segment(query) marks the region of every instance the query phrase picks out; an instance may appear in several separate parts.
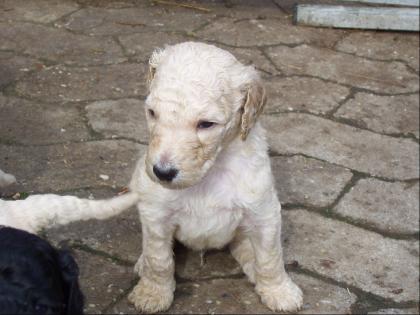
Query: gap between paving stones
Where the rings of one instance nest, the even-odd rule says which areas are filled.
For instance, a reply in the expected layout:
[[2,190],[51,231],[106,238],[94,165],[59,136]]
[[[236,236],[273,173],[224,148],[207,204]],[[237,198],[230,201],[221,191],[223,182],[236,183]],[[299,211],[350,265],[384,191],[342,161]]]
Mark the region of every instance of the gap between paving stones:
[[[334,66],[332,70],[326,73],[325,79],[340,81],[344,85],[351,85],[353,81],[359,79],[361,83],[354,85],[362,89],[380,91],[391,86],[392,93],[401,93],[401,88],[403,92],[418,92],[414,90],[419,85],[412,82],[418,81],[418,74],[408,71],[405,63],[394,61],[390,62],[386,61],[372,61],[367,59],[363,56],[354,57],[331,49],[308,44],[301,44],[291,48],[284,45],[275,47],[267,47],[267,54],[277,59],[278,68],[283,68],[285,72],[291,75],[297,74],[299,75],[318,76],[323,72],[318,69],[320,65],[327,62]],[[391,71],[388,75],[396,76],[394,67],[404,68],[411,75],[408,80],[411,81],[413,86],[407,86],[399,82],[388,81],[382,78],[363,75],[344,69],[336,71],[335,65],[346,65],[346,61],[348,67],[350,63],[364,68],[359,68],[366,70],[367,65],[374,69],[380,66],[385,66],[383,70],[387,72]],[[297,56],[308,54],[314,57],[312,62],[297,61]],[[289,60],[283,61],[284,56],[289,56]],[[279,57],[283,57],[281,62]]]
[[117,45],[118,46],[119,46],[123,54],[127,59],[127,61],[132,62],[136,62],[132,60],[130,55],[127,51],[126,47],[122,44],[118,35],[113,35],[111,37]]
[[102,257],[109,259],[114,262],[120,265],[130,267],[134,267],[135,263],[131,261],[126,260],[116,255],[112,255],[100,250],[94,249],[85,244],[79,240],[74,240],[67,244],[70,248],[79,250]]
[[347,87],[349,88],[349,92],[347,96],[343,99],[339,101],[337,106],[333,109],[329,111],[325,114],[325,118],[328,118],[333,117],[334,114],[346,103],[351,100],[355,97],[358,92],[359,94],[358,88],[354,87]]
[[[324,217],[334,219],[376,233],[389,238],[400,240],[418,240],[420,234],[419,232],[413,233],[400,233],[387,231],[377,227],[373,223],[369,223],[362,219],[357,219],[340,214],[333,210],[334,208],[347,193],[354,187],[355,187],[359,180],[366,178],[374,178],[374,177],[352,170],[352,177],[342,189],[335,200],[329,205],[322,207],[317,207],[312,205],[295,203],[282,203],[282,209],[289,211],[297,210],[303,208],[308,211],[318,213]],[[404,181],[392,181],[394,182],[413,183],[417,183],[419,180],[408,180]]]
[[[145,28],[149,28],[153,31],[172,32],[167,28],[162,28],[152,25],[144,23],[138,23],[143,27],[138,30],[133,30],[128,32],[124,31],[120,34],[90,34],[89,30],[93,28],[97,28],[103,26],[112,21],[108,21],[104,19],[98,24],[91,27],[83,28],[77,30],[66,27],[65,23],[68,18],[80,11],[85,10],[111,10],[116,11],[120,10],[133,9],[132,7],[104,8],[97,7],[85,5],[79,9],[65,16],[61,17],[52,23],[42,24],[58,29],[64,28],[70,33],[77,35],[81,35],[93,37],[100,37],[104,38],[112,36],[128,35],[139,34],[143,33]],[[205,21],[190,31],[187,31],[183,29],[176,29],[176,27],[173,29],[176,31],[188,33],[193,33],[200,30],[205,27],[211,24],[224,16],[215,14],[213,18],[209,17],[210,21]],[[150,2],[142,9],[149,9],[156,6]],[[181,11],[188,12],[188,9],[181,9]],[[133,7],[135,8],[139,9],[139,7],[135,6]],[[173,13],[180,13],[178,12],[172,11]],[[172,10],[169,9],[165,11],[171,11]],[[35,24],[39,24],[36,21]]]
[[55,27],[55,24],[61,20],[63,20],[72,15],[83,9],[83,5],[82,7],[76,0],[76,3],[79,7],[75,10],[71,12],[69,12],[61,16],[56,19],[44,24],[50,26]]
[[[364,56],[360,56],[356,54],[343,51],[336,49],[335,46],[345,37],[338,39],[333,48],[328,47],[326,46],[303,42],[291,44],[283,43],[272,44],[254,45],[248,46],[238,45],[234,45],[220,42],[217,40],[204,39],[194,33],[198,30],[195,30],[191,32],[185,32],[184,35],[191,37],[198,40],[219,46],[223,47],[223,46],[232,48],[253,49],[260,49],[264,55],[281,74],[281,70],[274,63],[264,49],[279,47],[283,46],[291,48],[295,48],[304,45],[316,47],[325,48],[337,53],[349,55],[356,58],[360,58],[365,59],[371,61],[390,62],[398,62],[403,64],[414,74],[419,75],[419,73],[408,64],[406,60],[395,58],[397,59],[380,59]],[[211,24],[221,18],[220,16],[213,21],[209,22],[201,28]],[[246,20],[254,20],[249,18],[242,18],[244,19],[235,20],[235,22]],[[346,86],[348,86],[344,84],[329,80],[325,80],[327,81]],[[162,31],[167,33],[169,31]],[[305,76],[303,75],[297,75],[300,76]],[[183,31],[179,32],[182,33]]]
[[[355,90],[355,93],[360,92],[369,93],[374,95],[383,96],[393,96],[408,95],[419,94],[420,90],[404,92],[399,92],[387,93],[379,92],[377,91],[359,87],[329,79],[324,78],[317,76],[306,74],[281,74],[283,72],[277,67],[275,67],[276,69],[280,74],[276,75],[277,76],[281,78],[291,78],[295,77],[300,78],[311,78],[318,79],[324,82],[328,83],[332,83]],[[264,53],[264,56],[266,56],[266,53]],[[271,58],[269,62],[272,62]]]
[[139,280],[140,279],[136,276],[131,282],[129,286],[121,293],[109,304],[101,309],[101,313],[105,313],[109,311],[113,306],[117,304],[122,300],[127,297]]
[[[385,178],[405,180],[418,178],[418,144],[410,139],[396,138],[381,135],[342,124],[327,119],[305,114],[288,113],[280,115],[265,115],[262,119],[263,124],[269,128],[273,128],[278,134],[269,133],[268,138],[274,152],[289,154],[305,153],[310,156],[314,155],[321,159],[364,173],[371,174],[379,178]],[[388,158],[377,161],[376,156],[380,153]],[[319,136],[313,140],[309,140],[312,135]],[[294,141],[286,140],[295,137]],[[328,135],[329,139],[321,136]]]
[[[120,136],[116,137],[105,137],[101,135],[101,137],[99,138],[95,138],[83,140],[77,141],[79,140],[73,140],[60,142],[56,142],[39,144],[26,144],[15,141],[11,141],[0,138],[0,145],[10,146],[25,147],[45,147],[63,144],[76,144],[94,142],[98,142],[106,140],[125,140],[132,143],[144,145],[148,145],[149,144],[132,138],[124,137]],[[94,131],[92,131],[96,133],[98,132]]]
[[[333,46],[332,50],[338,53],[340,53],[352,56],[356,58],[363,58],[367,60],[373,61],[392,62],[399,62],[405,64],[405,65],[409,70],[413,72],[413,74],[417,74],[418,75],[417,71],[410,66],[407,62],[406,60],[397,58],[395,59],[381,59],[364,56],[357,55],[356,53],[353,53],[340,50],[334,47]],[[339,41],[334,45],[338,45],[340,41]]]
[[373,175],[366,172],[359,171],[352,168],[335,163],[324,160],[318,157],[313,156],[303,153],[289,153],[291,154],[283,153],[279,153],[273,149],[271,147],[269,150],[269,156],[272,157],[286,157],[301,156],[307,158],[316,160],[340,167],[343,167],[349,170],[354,174],[360,174],[360,175],[365,177],[366,178],[372,178],[382,180],[382,181],[394,183],[394,182],[409,183],[420,180],[419,179],[419,177],[406,179],[401,180],[393,178],[388,178],[381,176]]
[[[31,96],[20,94],[16,89],[16,85],[22,78],[7,85],[3,90],[0,89],[3,92],[4,96],[9,96],[23,99],[36,102],[52,104],[59,102],[70,104],[78,104],[89,103],[97,101],[116,101],[128,98],[141,100],[143,101],[147,98],[147,94],[140,94],[126,95],[119,97],[111,97],[107,96],[106,98],[86,99],[78,101],[72,100],[65,100],[57,101],[59,100],[54,100],[50,102],[46,100]],[[71,68],[84,68],[78,66],[76,67],[68,67]],[[55,66],[63,66],[61,64]],[[133,64],[128,62],[127,62],[127,64]],[[116,66],[114,65],[107,65],[110,66]],[[121,65],[120,63],[115,65]],[[99,64],[98,67],[102,67]]]
[[195,33],[212,24],[216,22],[224,16],[217,16],[216,14],[215,18],[214,18],[210,20],[205,22],[201,25],[189,32],[187,31],[182,31],[186,33],[184,34],[191,37],[197,37],[197,35]]
[[325,207],[319,208],[309,206],[302,204],[282,204],[282,209],[286,211],[291,211],[303,209],[312,212],[316,213],[326,218],[329,218],[352,225],[365,230],[376,233],[384,237],[393,239],[398,240],[419,240],[420,233],[418,232],[412,234],[391,232],[377,228],[374,224],[368,223],[361,219],[357,219],[341,215],[337,213],[329,207]]
[[[280,5],[280,4],[273,0],[271,1],[283,14],[288,15],[290,14]],[[226,0],[228,1],[230,0]]]
[[[281,71],[278,69],[273,61],[268,55],[263,48],[257,47],[259,48],[257,48],[264,57],[268,60],[271,65],[275,69],[280,73],[279,77],[285,77],[285,76],[282,71]],[[266,72],[265,70],[264,72]]]
[[379,308],[406,308],[417,307],[417,301],[395,302],[392,299],[384,298],[380,296],[363,290],[353,285],[338,281],[334,279],[317,273],[308,269],[298,266],[292,269],[294,272],[306,275],[324,282],[330,284],[340,287],[349,291],[357,296],[356,302],[351,306],[352,314],[365,314],[369,311],[373,311]]
[[[343,105],[348,101],[354,97],[354,94],[353,97],[347,97],[344,101],[339,103],[337,107],[331,111],[325,114],[320,113],[316,113],[306,110],[285,110],[276,112],[272,112],[264,113],[266,115],[270,115],[274,116],[282,114],[293,113],[306,114],[330,120],[337,123],[350,126],[359,129],[368,131],[379,135],[392,137],[393,138],[399,138],[410,139],[419,144],[419,140],[411,133],[382,133],[368,128],[360,125],[356,120],[340,117],[336,117],[332,115]],[[418,93],[411,93],[409,94],[403,94],[406,95],[414,95]]]

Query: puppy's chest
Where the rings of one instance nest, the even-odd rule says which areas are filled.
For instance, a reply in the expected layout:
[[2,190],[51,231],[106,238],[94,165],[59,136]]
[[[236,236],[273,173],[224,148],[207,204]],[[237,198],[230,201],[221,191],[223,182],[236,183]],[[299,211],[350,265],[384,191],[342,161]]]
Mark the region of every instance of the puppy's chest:
[[220,195],[204,194],[197,193],[185,199],[180,209],[179,207],[173,217],[177,228],[175,237],[184,244],[194,249],[199,250],[209,248],[220,248],[226,245],[233,237],[238,226],[242,219],[242,210],[235,206],[229,194]]

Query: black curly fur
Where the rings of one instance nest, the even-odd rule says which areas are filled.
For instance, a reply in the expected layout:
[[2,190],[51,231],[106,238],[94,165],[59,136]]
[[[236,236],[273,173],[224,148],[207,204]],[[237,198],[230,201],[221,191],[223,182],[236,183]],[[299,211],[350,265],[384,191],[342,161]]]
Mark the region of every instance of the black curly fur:
[[17,229],[5,227],[0,227],[0,314],[83,314],[83,296],[78,283],[78,267],[75,261],[68,251],[54,249],[48,242],[33,234]]

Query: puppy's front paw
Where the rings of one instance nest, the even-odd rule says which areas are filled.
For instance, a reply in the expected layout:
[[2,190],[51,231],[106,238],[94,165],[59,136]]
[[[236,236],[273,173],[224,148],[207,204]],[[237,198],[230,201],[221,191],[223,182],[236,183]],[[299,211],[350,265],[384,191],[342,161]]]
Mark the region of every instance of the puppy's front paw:
[[298,286],[288,277],[280,284],[278,285],[261,286],[257,285],[256,290],[261,297],[262,302],[269,308],[273,311],[277,311],[292,312],[298,310],[302,306],[303,300],[302,292]]
[[167,310],[170,306],[173,300],[173,290],[172,285],[162,286],[154,284],[148,281],[141,279],[129,295],[128,299],[135,307],[139,311],[146,313],[154,313]]

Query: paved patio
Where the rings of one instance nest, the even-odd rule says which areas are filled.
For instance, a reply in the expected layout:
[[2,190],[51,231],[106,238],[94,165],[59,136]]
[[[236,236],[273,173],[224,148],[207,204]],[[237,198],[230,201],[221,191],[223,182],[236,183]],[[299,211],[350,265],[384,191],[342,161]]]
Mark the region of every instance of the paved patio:
[[[0,168],[15,175],[20,183],[3,192],[4,197],[16,192],[69,194],[93,198],[112,197],[128,183],[136,160],[145,150],[148,141],[142,107],[146,95],[145,78],[147,60],[154,48],[187,40],[205,41],[229,50],[245,63],[254,63],[266,81],[269,100],[262,119],[268,130],[273,168],[283,210],[283,240],[287,267],[293,278],[303,289],[305,297],[302,313],[419,313],[419,34],[328,29],[295,26],[292,22],[293,1],[212,1],[186,2],[192,7],[168,4],[164,1],[48,0],[0,0]],[[46,231],[42,234],[53,243],[72,247],[79,264],[88,313],[136,313],[126,299],[137,279],[131,268],[141,252],[141,231],[136,210],[132,210],[105,222],[88,221]],[[177,286],[174,303],[167,313],[269,313],[227,251],[207,252],[203,267],[198,254],[177,245],[175,250]]]

